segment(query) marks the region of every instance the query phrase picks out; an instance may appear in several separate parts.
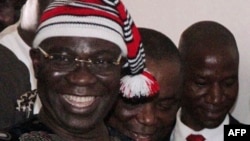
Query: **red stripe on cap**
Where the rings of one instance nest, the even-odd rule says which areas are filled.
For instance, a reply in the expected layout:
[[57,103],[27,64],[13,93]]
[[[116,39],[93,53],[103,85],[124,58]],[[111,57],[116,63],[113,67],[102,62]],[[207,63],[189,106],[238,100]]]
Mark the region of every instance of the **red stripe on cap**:
[[114,21],[120,25],[121,25],[122,27],[123,23],[120,18],[107,12],[101,10],[97,10],[89,8],[81,8],[66,6],[61,6],[50,10],[46,11],[42,16],[40,20],[40,23],[44,22],[46,20],[51,18],[52,17],[63,15],[83,16],[95,16],[102,17],[113,20]]
[[[139,32],[138,29],[134,23],[131,25],[131,29],[133,38],[130,42],[127,42],[127,46],[128,52],[127,57],[130,58],[135,58],[137,56],[140,46],[141,41],[141,37]],[[117,10],[119,11],[121,19],[124,21],[128,20],[127,19],[127,16],[126,9],[122,2],[120,0],[120,2],[117,6]]]
[[138,54],[138,53],[140,46],[141,41],[141,37],[137,28],[134,23],[131,28],[132,29],[133,37],[132,41],[127,43],[128,49],[128,53],[127,57],[130,58],[135,58]]
[[146,71],[143,71],[142,74],[143,75],[152,81],[153,83],[148,84],[148,88],[149,87],[151,91],[150,90],[149,96],[152,96],[158,93],[160,89],[159,85],[157,81],[154,76],[150,73]]

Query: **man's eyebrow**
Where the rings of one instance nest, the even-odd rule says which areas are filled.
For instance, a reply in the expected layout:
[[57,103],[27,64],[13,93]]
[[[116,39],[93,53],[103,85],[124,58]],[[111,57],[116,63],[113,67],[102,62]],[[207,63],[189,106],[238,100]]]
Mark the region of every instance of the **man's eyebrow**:
[[103,50],[99,50],[95,52],[90,52],[90,54],[99,55],[104,55],[102,54],[107,55],[113,55],[115,53],[112,51]]
[[222,81],[226,80],[231,79],[237,80],[238,79],[238,75],[236,74],[232,74],[230,75],[225,77]]
[[174,95],[170,96],[160,97],[159,96],[158,101],[163,101],[172,100],[176,100],[180,99],[178,96]]
[[206,79],[207,75],[208,76],[210,75],[207,73],[205,73],[201,71],[196,71],[198,72],[193,73],[195,72],[191,73],[194,75],[194,78],[205,79]]
[[154,100],[155,99],[157,98],[155,97],[144,97],[136,98],[138,97],[130,98],[130,99],[122,97],[123,102],[125,103],[132,104],[136,104],[134,105],[139,104],[141,104],[150,102]]
[[160,100],[171,100],[177,98],[176,96],[170,96],[172,97],[167,97],[157,98]]
[[[100,55],[106,54],[107,55],[113,55],[118,52],[115,51],[113,50],[99,49],[98,49],[94,51],[90,51],[89,54]],[[121,54],[121,52],[117,53],[120,54]]]
[[75,52],[73,50],[67,47],[61,46],[52,46],[48,47],[47,51],[52,52]]

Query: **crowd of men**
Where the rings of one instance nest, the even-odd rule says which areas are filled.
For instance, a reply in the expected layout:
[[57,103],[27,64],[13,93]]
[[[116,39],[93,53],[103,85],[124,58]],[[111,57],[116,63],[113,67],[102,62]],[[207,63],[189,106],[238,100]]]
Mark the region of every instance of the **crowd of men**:
[[[179,44],[175,45],[170,38],[159,31],[148,28],[137,27],[121,0],[24,0],[17,6],[12,6],[10,14],[4,14],[9,6],[14,5],[16,1],[1,1],[0,21],[3,26],[0,36],[0,80],[1,98],[0,107],[0,140],[22,141],[35,140],[68,141],[164,141],[194,141],[195,137],[202,141],[223,141],[223,126],[231,124],[242,124],[229,113],[238,96],[239,53],[235,37],[227,27],[215,21],[200,21],[191,25],[185,29],[180,37]],[[6,20],[6,15],[10,17],[10,21]],[[19,11],[13,12],[14,7]],[[16,18],[17,14],[21,18]]]

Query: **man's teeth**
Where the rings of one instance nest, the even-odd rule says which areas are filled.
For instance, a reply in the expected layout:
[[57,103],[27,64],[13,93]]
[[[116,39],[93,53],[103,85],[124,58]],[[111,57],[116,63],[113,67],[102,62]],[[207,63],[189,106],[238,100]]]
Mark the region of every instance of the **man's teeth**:
[[150,136],[148,135],[144,135],[136,133],[134,133],[135,137],[136,137],[136,141],[149,141],[150,140]]
[[83,108],[88,106],[92,104],[94,102],[95,98],[94,96],[83,96],[79,97],[81,96],[64,95],[63,94],[63,98],[69,103],[74,106],[79,108]]

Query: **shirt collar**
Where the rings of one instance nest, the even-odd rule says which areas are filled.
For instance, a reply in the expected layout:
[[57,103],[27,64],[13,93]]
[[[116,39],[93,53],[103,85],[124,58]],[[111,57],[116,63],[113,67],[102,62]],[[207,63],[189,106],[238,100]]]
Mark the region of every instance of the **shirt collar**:
[[224,125],[230,124],[229,123],[229,115],[226,115],[226,116],[223,122],[217,127],[212,129],[208,129],[206,128],[199,131],[195,131],[190,128],[183,123],[181,122],[180,118],[181,112],[181,108],[180,108],[177,113],[176,118],[176,124],[172,133],[171,138],[174,141],[178,141],[182,140],[183,141],[188,135],[192,133],[193,134],[200,134],[204,136],[207,140],[212,140],[214,141],[218,139],[220,141],[225,139],[223,139]]

